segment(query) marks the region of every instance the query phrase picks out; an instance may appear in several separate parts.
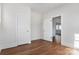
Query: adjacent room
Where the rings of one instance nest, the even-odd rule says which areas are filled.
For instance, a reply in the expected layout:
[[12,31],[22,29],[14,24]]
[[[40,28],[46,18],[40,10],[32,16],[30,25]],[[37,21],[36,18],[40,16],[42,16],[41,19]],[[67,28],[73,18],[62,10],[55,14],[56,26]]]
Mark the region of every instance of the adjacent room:
[[0,55],[75,55],[79,54],[79,10],[78,6],[79,8],[79,3],[0,3]]

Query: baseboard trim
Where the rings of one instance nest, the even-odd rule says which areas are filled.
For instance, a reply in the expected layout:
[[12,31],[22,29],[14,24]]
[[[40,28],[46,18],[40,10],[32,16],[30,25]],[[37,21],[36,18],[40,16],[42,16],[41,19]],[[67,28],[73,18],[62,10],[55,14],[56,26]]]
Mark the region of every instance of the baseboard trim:
[[[13,47],[7,48],[3,48],[6,49],[14,48],[19,46],[31,44],[31,42],[39,40],[46,41],[50,43],[52,43],[52,41],[45,40],[43,39],[38,39],[36,40],[32,40],[32,41],[25,44],[18,45]],[[2,48],[0,51],[0,53],[2,49],[3,50]]]
[[32,40],[31,42],[39,40],[46,41],[50,43],[51,43],[53,42],[48,40],[42,39],[38,39],[36,40]]
[[34,39],[36,40],[31,40],[31,42],[39,40],[44,40],[42,39]]

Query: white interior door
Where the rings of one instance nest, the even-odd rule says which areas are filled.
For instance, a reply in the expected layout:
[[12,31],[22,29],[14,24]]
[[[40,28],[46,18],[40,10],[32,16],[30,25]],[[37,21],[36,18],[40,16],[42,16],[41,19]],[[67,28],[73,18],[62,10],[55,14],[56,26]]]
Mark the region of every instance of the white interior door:
[[31,42],[31,21],[29,15],[30,17],[30,13],[28,9],[21,7],[24,9],[20,9],[18,13],[17,20],[17,30],[18,42],[17,40],[18,44],[19,45],[29,43]]
[[29,27],[28,29],[27,21],[23,19],[22,20],[22,16],[18,16],[18,23],[17,30],[18,34],[17,32],[18,36],[18,41],[17,41],[19,45],[21,44],[30,43],[31,38],[29,37],[31,37]]

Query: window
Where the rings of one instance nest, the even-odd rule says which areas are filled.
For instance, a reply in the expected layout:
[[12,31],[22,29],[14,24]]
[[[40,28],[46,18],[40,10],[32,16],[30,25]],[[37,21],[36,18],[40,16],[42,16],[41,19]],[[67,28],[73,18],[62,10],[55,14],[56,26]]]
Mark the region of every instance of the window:
[[56,30],[60,29],[59,28],[59,25],[56,25]]
[[59,25],[59,29],[61,30],[61,25]]
[[56,35],[61,35],[61,23],[56,23]]

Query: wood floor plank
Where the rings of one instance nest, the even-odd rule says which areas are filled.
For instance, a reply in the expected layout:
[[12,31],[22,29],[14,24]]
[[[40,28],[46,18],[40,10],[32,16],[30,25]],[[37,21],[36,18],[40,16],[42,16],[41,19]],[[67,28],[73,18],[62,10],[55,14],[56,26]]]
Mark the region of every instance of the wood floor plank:
[[[3,49],[1,53],[0,54],[3,55],[71,55],[78,54],[79,52],[79,50],[74,49],[63,46],[60,46],[62,45],[55,43],[57,42],[54,43],[43,40],[35,40],[34,42],[33,40],[31,44],[26,44],[15,47],[6,49]],[[76,51],[76,52],[75,53],[75,51]]]

